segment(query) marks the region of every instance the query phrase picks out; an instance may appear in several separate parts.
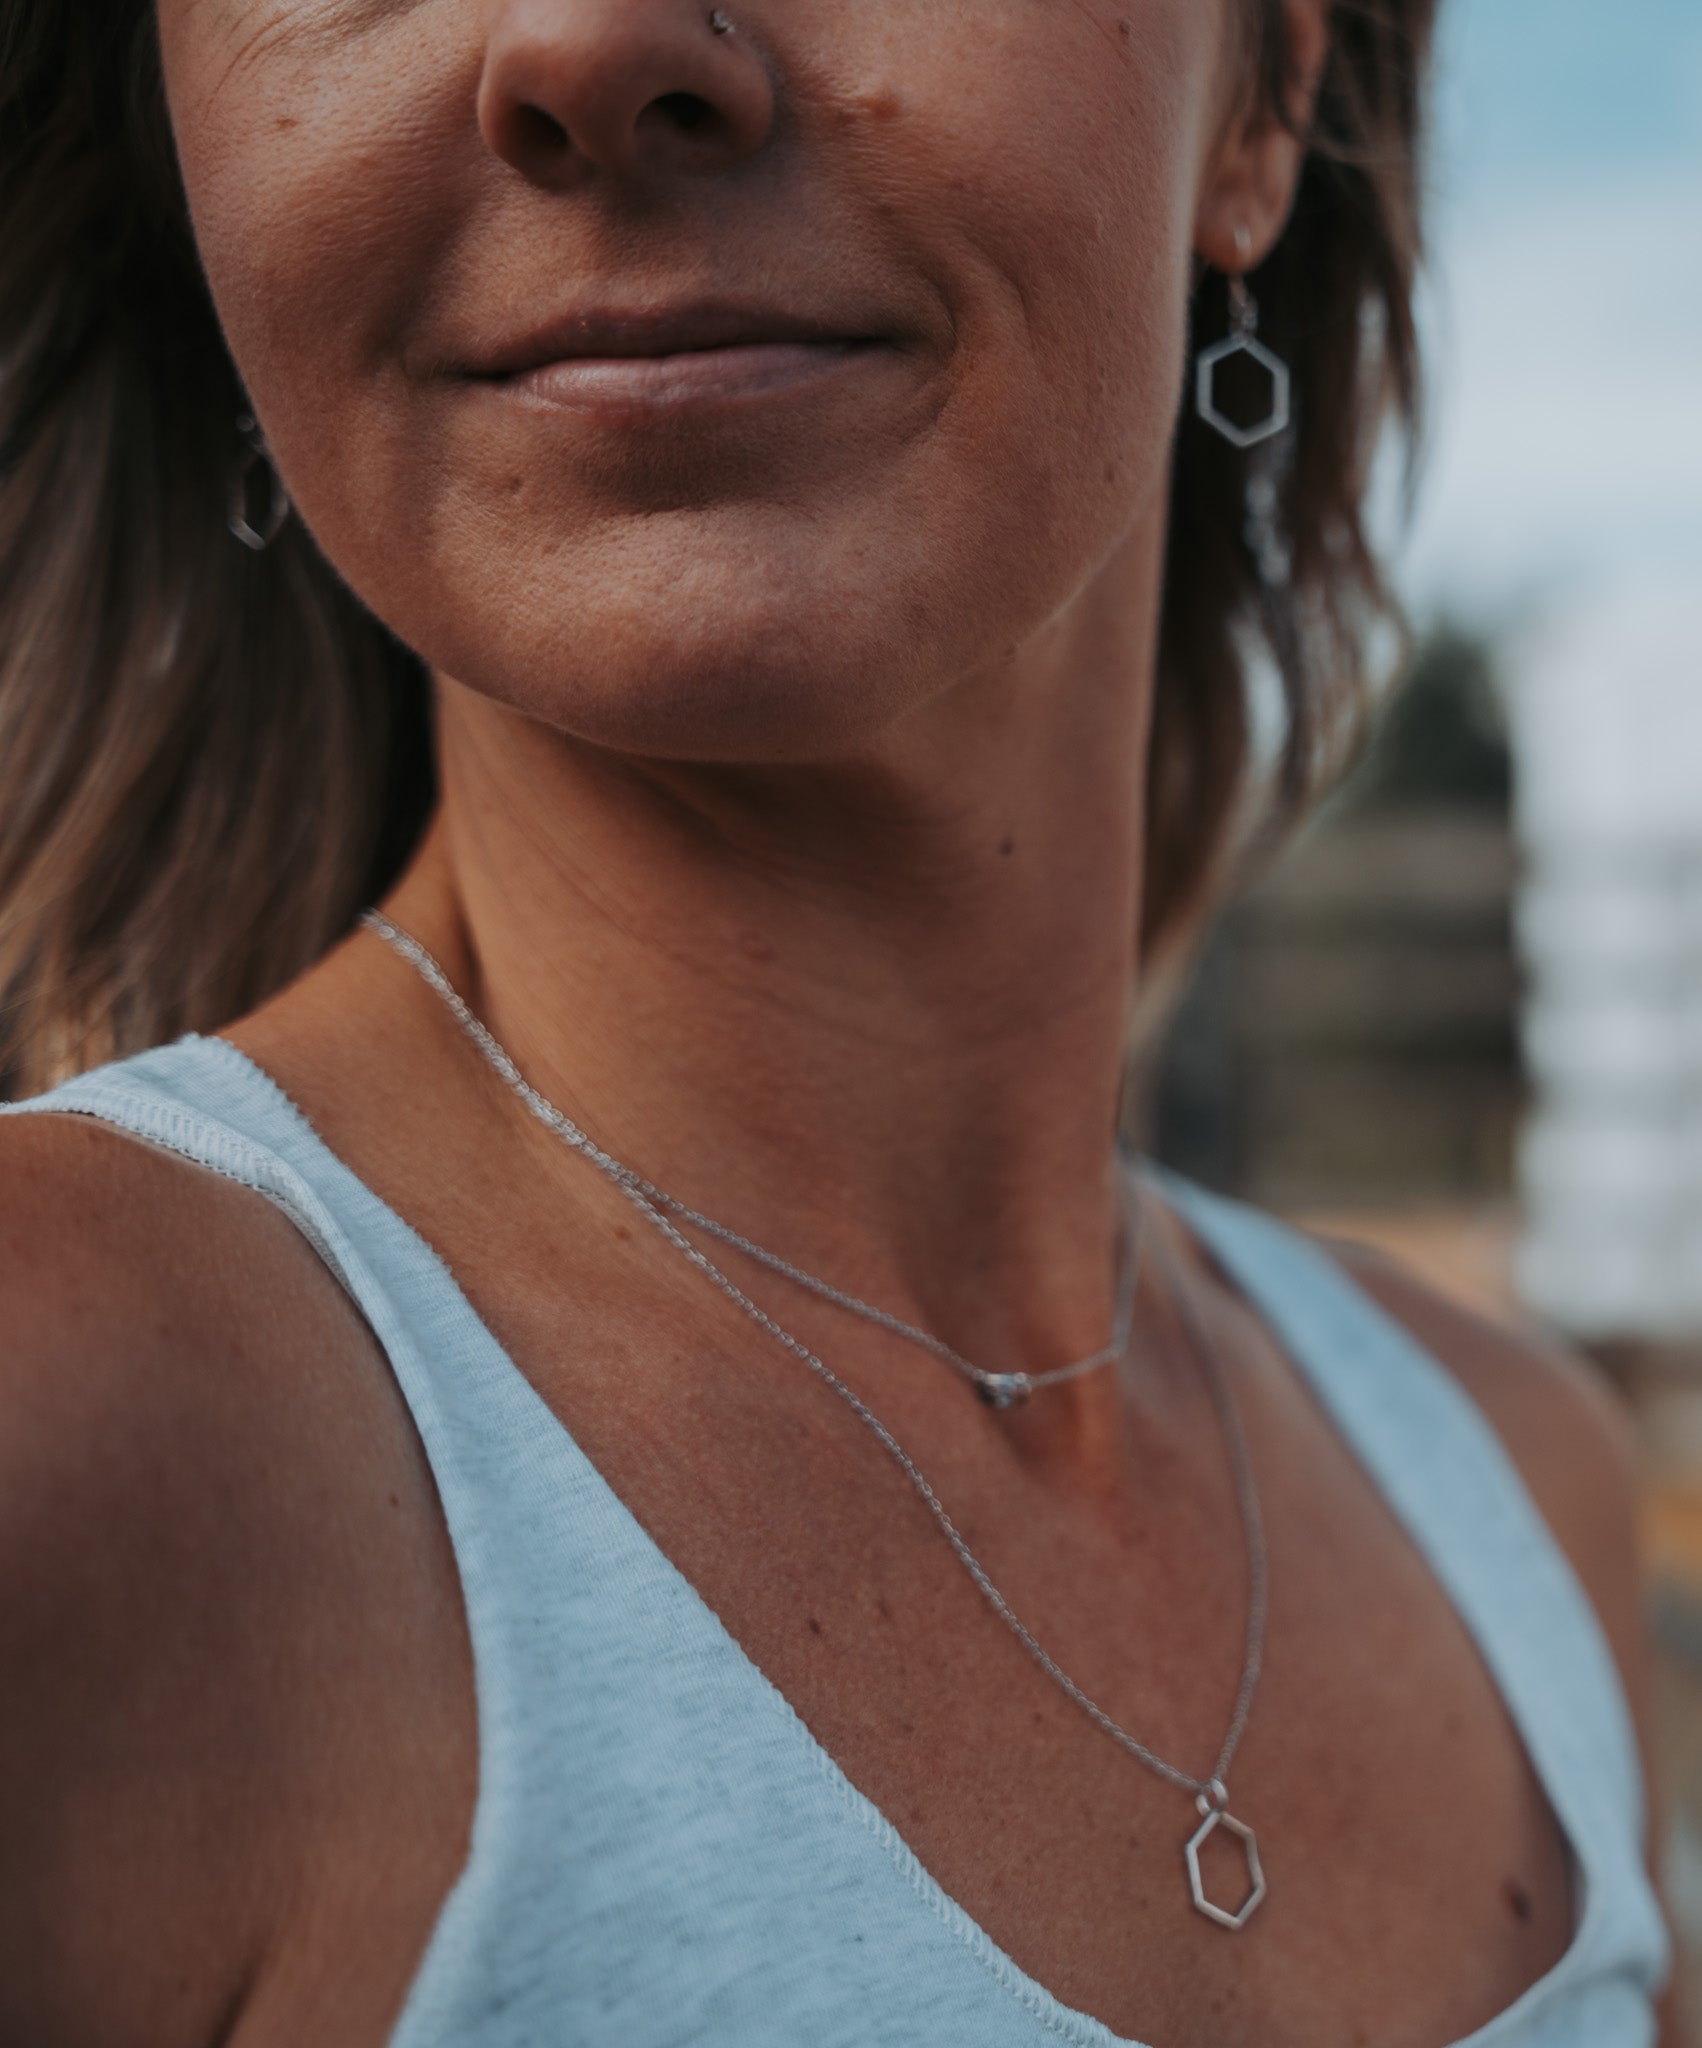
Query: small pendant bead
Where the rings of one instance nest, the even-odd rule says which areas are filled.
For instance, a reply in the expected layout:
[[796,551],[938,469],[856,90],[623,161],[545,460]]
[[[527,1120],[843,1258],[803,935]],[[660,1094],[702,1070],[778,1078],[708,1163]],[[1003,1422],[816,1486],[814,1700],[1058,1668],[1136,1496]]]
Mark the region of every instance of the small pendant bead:
[[1004,1411],[1025,1404],[1030,1395],[1032,1383],[1029,1375],[1022,1373],[1010,1374],[990,1374],[977,1381],[977,1393],[983,1403],[998,1411]]

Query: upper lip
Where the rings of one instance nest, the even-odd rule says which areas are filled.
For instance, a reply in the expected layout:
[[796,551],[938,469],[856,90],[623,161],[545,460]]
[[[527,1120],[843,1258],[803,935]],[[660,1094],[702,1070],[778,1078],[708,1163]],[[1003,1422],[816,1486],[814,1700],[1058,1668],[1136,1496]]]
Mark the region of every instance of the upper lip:
[[652,358],[731,347],[789,343],[850,345],[880,338],[866,327],[801,315],[769,307],[725,301],[706,301],[692,304],[650,308],[588,309],[559,317],[474,359],[469,366],[473,374],[490,377],[516,376],[552,363],[577,359]]

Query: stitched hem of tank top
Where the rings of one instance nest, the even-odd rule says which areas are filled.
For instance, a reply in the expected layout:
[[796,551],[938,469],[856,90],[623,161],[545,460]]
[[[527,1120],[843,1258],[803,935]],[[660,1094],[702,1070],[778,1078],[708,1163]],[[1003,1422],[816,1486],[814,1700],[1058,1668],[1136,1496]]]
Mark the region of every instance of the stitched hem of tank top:
[[[135,1094],[94,1081],[67,1083],[66,1100],[54,1102],[50,1113],[81,1116],[137,1138],[157,1143],[174,1155],[260,1196],[282,1211],[356,1306],[360,1306],[352,1280],[312,1216],[295,1197],[287,1167],[281,1172],[274,1156],[210,1118],[155,1097],[139,1101]],[[0,1105],[0,1113],[30,1112],[34,1102]]]
[[895,1869],[934,1918],[979,1962],[996,1983],[1045,2030],[1079,2048],[1148,2048],[1142,2041],[1113,2033],[1104,2023],[1070,2009],[1024,1972],[958,1902],[931,1875],[892,1822],[852,1782],[784,1701],[813,1754],[819,1772],[827,1779],[839,1802],[884,1849]]

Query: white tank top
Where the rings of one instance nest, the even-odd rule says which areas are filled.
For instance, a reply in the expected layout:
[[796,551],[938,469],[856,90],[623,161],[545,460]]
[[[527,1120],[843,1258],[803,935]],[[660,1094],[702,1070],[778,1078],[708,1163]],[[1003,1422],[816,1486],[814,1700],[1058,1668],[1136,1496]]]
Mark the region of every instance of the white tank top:
[[[478,1318],[440,1258],[335,1157],[267,1076],[222,1039],[194,1038],[89,1075],[18,1109],[81,1111],[149,1139],[266,1196],[295,1222],[353,1298],[387,1354],[434,1472],[460,1572],[475,1659],[480,1782],[469,1859],[442,1911],[393,2038],[393,2048],[1118,2048],[1139,2048],[1059,2000],[1021,1970],[931,1878],[895,1828],[844,1775],[621,1502]],[[1632,1726],[1612,1658],[1588,1601],[1494,1433],[1454,1379],[1308,1242],[1261,1215],[1167,1182],[1167,1193],[1283,1342],[1459,1610],[1501,1692],[1572,1850],[1582,1904],[1571,1945],[1554,1969],[1460,2048],[1649,2048],[1668,1957],[1664,1924],[1643,1868],[1643,1792]]]

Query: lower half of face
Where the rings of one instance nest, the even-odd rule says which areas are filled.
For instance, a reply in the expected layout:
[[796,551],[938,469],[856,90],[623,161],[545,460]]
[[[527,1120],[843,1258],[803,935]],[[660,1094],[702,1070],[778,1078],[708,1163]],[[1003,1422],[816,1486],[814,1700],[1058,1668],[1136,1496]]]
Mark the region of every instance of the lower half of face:
[[805,759],[860,746],[932,694],[1010,658],[1086,589],[1162,499],[1178,392],[1194,198],[1217,58],[1218,11],[1187,0],[745,0],[714,19],[693,0],[396,0],[161,0],[172,116],[203,256],[230,344],[294,500],[334,567],[402,639],[458,681],[594,743],[674,759]]

